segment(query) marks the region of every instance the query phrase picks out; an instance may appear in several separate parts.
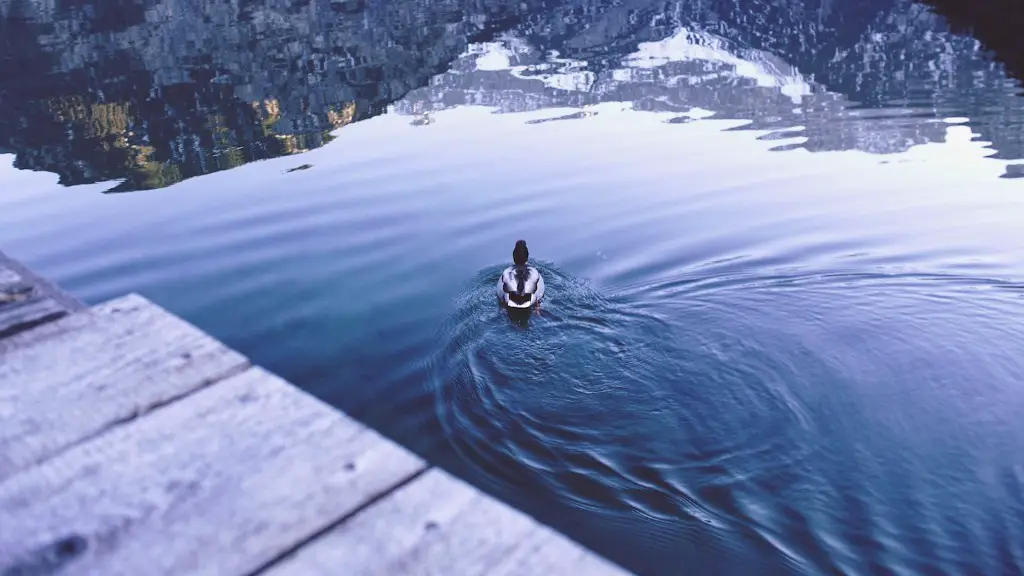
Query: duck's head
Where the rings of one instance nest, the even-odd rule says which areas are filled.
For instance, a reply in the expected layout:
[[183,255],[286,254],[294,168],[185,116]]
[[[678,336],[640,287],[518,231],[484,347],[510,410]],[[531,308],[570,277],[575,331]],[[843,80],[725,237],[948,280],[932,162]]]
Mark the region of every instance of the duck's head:
[[514,264],[518,266],[522,266],[526,264],[529,256],[529,252],[525,240],[518,240],[515,245],[512,255]]

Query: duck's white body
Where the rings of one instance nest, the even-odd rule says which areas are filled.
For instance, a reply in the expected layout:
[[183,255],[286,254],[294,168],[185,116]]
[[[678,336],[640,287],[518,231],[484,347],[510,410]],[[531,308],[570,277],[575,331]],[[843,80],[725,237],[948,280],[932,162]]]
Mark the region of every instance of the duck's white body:
[[503,271],[499,280],[497,288],[498,298],[506,305],[512,308],[519,308],[526,309],[539,304],[544,294],[544,280],[538,270],[528,265],[521,266],[510,266]]

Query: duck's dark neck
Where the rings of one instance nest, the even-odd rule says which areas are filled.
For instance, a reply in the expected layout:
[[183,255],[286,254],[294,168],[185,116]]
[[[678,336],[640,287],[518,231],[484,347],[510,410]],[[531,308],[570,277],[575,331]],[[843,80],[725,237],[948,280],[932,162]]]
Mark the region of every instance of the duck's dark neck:
[[528,277],[528,264],[514,264],[514,273],[517,284],[517,293],[522,294],[525,287],[525,283]]

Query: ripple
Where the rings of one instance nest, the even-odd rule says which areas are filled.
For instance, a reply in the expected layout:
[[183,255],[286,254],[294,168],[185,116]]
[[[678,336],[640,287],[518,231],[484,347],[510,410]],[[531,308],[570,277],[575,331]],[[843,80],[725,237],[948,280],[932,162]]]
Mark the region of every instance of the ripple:
[[[578,508],[675,524],[696,523],[709,530],[749,535],[770,546],[803,571],[856,573],[885,566],[913,573],[931,555],[930,569],[958,569],[919,547],[938,542],[957,548],[953,532],[903,542],[906,507],[888,506],[878,486],[891,482],[891,473],[870,469],[895,456],[874,454],[867,446],[911,447],[915,426],[929,431],[932,445],[904,455],[899,467],[916,477],[943,451],[959,450],[955,434],[976,436],[984,426],[1004,439],[996,451],[1009,450],[1005,417],[983,413],[984,405],[1009,393],[1001,384],[960,389],[937,369],[915,364],[912,358],[950,338],[935,323],[946,317],[974,340],[1012,341],[1013,326],[1002,320],[1022,305],[1006,297],[1008,282],[993,278],[906,272],[884,273],[753,269],[719,277],[700,267],[686,276],[616,291],[591,285],[541,262],[549,287],[542,314],[522,324],[508,320],[494,303],[492,288],[501,267],[483,269],[457,298],[456,310],[442,330],[430,373],[437,413],[448,441],[467,463],[497,483],[545,492]],[[880,387],[907,365],[933,388],[903,384]],[[952,495],[971,483],[955,477],[933,481],[927,493]],[[934,432],[936,416],[956,423],[946,437]],[[1016,557],[998,532],[989,538],[1008,559]],[[972,396],[953,408],[948,397],[935,398],[936,385],[946,394]],[[965,375],[969,358],[943,368]],[[941,513],[934,521],[952,531],[954,523]],[[909,356],[885,362],[893,350],[904,350]],[[973,296],[966,307],[958,297],[968,292]],[[906,410],[915,403],[925,414]]]
[[[445,328],[432,372],[438,415],[449,439],[466,460],[509,483],[536,482],[578,507],[626,512],[667,520],[684,518],[724,530],[732,524],[727,504],[706,501],[693,486],[719,476],[722,486],[767,477],[803,459],[816,447],[800,438],[805,437],[809,419],[799,400],[786,393],[784,382],[792,368],[757,351],[753,343],[739,343],[740,349],[727,349],[693,327],[680,327],[656,315],[636,310],[617,296],[604,293],[546,264],[540,264],[552,296],[526,327],[506,320],[493,301],[492,285],[501,268],[483,270],[460,297],[457,310]],[[746,363],[733,362],[736,357],[747,357]]]

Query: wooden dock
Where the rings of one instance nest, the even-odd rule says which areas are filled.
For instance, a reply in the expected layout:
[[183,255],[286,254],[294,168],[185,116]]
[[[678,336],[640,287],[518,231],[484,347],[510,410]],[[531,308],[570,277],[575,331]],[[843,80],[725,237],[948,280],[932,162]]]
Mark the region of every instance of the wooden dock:
[[248,359],[139,295],[129,295],[88,308],[0,253],[0,576],[58,574],[112,576],[213,575],[506,575],[617,575],[629,573],[528,516],[482,493],[285,381],[250,363]]

